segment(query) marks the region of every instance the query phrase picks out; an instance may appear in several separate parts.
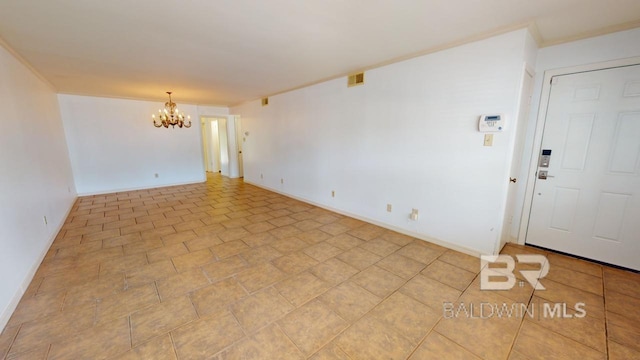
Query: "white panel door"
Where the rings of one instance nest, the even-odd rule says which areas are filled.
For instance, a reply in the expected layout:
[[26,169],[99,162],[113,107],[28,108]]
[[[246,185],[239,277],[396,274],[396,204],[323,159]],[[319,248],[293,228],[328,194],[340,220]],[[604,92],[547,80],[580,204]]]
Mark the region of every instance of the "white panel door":
[[244,138],[245,140],[244,134],[242,131],[241,120],[241,116],[235,116],[236,134],[237,139],[238,161],[238,177],[244,177],[243,166],[243,154]]
[[[535,245],[633,269],[640,270],[640,65],[615,68],[553,77],[543,137],[542,150],[552,150],[548,167],[538,167],[526,243]],[[548,171],[548,177],[542,180],[539,175],[541,171]]]

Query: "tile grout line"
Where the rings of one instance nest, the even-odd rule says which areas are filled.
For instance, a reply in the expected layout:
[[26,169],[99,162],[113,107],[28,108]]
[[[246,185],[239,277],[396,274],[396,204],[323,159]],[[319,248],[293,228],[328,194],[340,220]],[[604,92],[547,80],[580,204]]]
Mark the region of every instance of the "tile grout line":
[[[525,316],[524,313],[520,321],[518,328],[512,341],[509,349],[508,356],[510,356],[515,350],[515,345],[521,332],[524,325],[525,320]],[[530,305],[534,296],[535,296],[535,290],[531,292],[531,293],[528,300],[527,305]],[[538,281],[539,283],[539,278]]]
[[604,311],[604,317],[605,339],[605,355],[607,359],[610,359],[609,342],[609,325],[607,319],[607,313],[608,315],[607,306],[606,288],[605,269],[601,265],[602,285],[602,292]]
[[3,359],[8,359],[12,348],[19,334],[22,329],[23,323],[20,324],[16,326],[18,326],[18,330],[16,332],[14,336],[13,336],[6,353]]
[[177,347],[175,343],[175,340],[171,331],[168,332],[168,333],[172,346],[173,354],[174,354],[176,359],[177,359],[181,358],[178,356]]
[[[466,347],[445,335],[437,331],[436,328],[441,321],[445,318],[441,315],[437,322],[434,324],[430,332],[428,333],[434,332],[444,337],[450,341],[480,358],[480,356],[475,352],[471,349],[469,349]],[[456,299],[456,301],[460,299],[463,295],[472,285],[474,280],[479,276],[479,272],[474,278],[460,294]],[[421,343],[425,341],[423,339]],[[438,280],[433,279],[436,281]],[[454,264],[449,264],[452,265]],[[426,335],[425,338],[426,340]]]
[[46,353],[45,351],[45,355],[44,359],[49,359],[49,357],[51,350],[53,344],[49,344]]
[[129,334],[130,346],[130,350],[132,350],[134,348],[133,343],[133,331],[132,324],[131,315],[130,313],[127,317],[128,322],[129,326]]
[[[372,313],[373,310],[384,302],[401,288],[405,285],[416,276],[420,274],[419,272],[407,280],[394,273],[394,275],[404,280],[404,283],[395,290],[385,297],[381,298],[380,302],[364,313],[359,317],[352,321],[343,318],[340,314],[336,313],[336,315],[342,319],[349,324],[349,325],[334,337],[331,341],[343,334],[349,329],[353,327],[356,323],[364,318],[368,315]],[[377,262],[370,265],[364,269],[356,273],[349,278],[340,283],[341,284],[346,282],[350,280],[354,277],[361,273],[365,270],[373,266],[376,266]],[[377,296],[365,288],[356,283],[353,284],[359,287],[377,298]],[[404,338],[412,342],[410,338],[409,340],[405,335],[400,333],[399,335]],[[342,352],[346,354],[350,357],[348,353],[343,350],[337,343],[336,345],[340,348]],[[413,349],[411,353],[415,351],[420,344],[419,342],[415,349]],[[324,303],[321,299],[317,299],[320,301],[328,307],[328,304]],[[330,308],[331,311],[335,313],[335,311]],[[430,265],[428,263],[425,268]],[[405,247],[410,244],[409,242]],[[399,248],[396,252],[400,250]],[[336,258],[335,256],[331,258]],[[338,286],[339,284],[335,286],[334,287]],[[393,272],[389,272],[393,274]],[[386,271],[385,269],[381,268]],[[320,351],[321,349],[317,350]]]

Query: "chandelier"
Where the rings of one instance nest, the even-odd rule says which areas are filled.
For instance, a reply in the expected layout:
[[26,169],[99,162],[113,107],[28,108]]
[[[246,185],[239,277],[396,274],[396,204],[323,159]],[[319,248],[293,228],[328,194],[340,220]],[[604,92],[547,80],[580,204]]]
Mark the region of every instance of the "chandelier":
[[164,111],[158,110],[159,114],[159,118],[160,122],[158,123],[156,119],[155,115],[152,115],[153,123],[156,128],[163,127],[167,128],[171,125],[174,129],[176,125],[180,128],[184,127],[187,128],[191,127],[190,115],[186,117],[187,121],[185,121],[184,113],[180,113],[178,109],[176,103],[172,102],[171,97],[172,92],[166,92],[169,96],[169,101],[165,103],[165,107]]

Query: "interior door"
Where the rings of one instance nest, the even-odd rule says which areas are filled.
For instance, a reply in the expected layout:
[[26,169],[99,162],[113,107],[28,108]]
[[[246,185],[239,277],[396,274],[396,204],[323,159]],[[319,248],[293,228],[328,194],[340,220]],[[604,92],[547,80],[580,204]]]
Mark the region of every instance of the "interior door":
[[205,172],[209,172],[212,171],[212,166],[209,149],[210,145],[208,131],[207,126],[209,121],[205,119],[201,119],[201,131],[203,147],[203,155],[205,168]]
[[230,169],[229,166],[229,150],[227,132],[227,118],[218,118],[217,122],[218,126],[218,130],[220,155],[220,169],[221,175],[228,177]]
[[526,177],[526,172],[521,177],[523,152],[526,139],[526,132],[530,107],[533,81],[533,74],[526,70],[523,73],[523,78],[519,108],[516,129],[516,137],[510,172],[510,180],[501,239],[499,246],[496,250],[500,251],[507,242],[515,242],[518,234],[522,207],[522,203],[517,200],[522,200],[522,196],[518,193],[524,190],[525,181],[516,182],[518,178],[522,179]]
[[242,131],[241,120],[241,116],[235,116],[236,134],[237,139],[238,157],[238,165],[239,177],[244,177],[243,170],[243,148],[245,137]]
[[538,168],[526,241],[527,243],[637,270],[640,270],[640,65],[622,67],[558,76],[552,79],[551,89],[540,155],[550,153],[548,163],[541,157]]

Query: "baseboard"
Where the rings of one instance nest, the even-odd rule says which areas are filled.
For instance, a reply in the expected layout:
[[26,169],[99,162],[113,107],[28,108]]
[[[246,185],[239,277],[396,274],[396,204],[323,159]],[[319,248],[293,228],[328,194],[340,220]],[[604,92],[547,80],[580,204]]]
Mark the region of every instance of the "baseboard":
[[289,197],[293,199],[307,203],[336,213],[354,218],[390,230],[409,236],[428,242],[453,250],[461,252],[471,256],[478,257],[481,255],[488,255],[473,249],[471,249],[423,234],[414,232],[404,229],[398,227],[356,214],[345,211],[312,201],[308,199],[289,194],[270,187],[254,183],[250,181],[244,180],[245,183],[270,191]]
[[64,216],[58,225],[55,231],[47,242],[40,255],[33,264],[30,270],[27,274],[9,303],[2,311],[0,315],[0,333],[2,332],[9,321],[24,294],[28,288],[42,262],[65,223],[65,222],[72,210],[77,199],[77,195],[69,206]]
[[202,183],[206,182],[206,177],[201,180],[184,182],[177,183],[163,184],[146,186],[140,187],[128,188],[114,189],[102,191],[94,192],[78,192],[78,196],[88,196],[110,194],[124,192],[132,191],[153,189],[157,189],[176,186],[187,185]]

